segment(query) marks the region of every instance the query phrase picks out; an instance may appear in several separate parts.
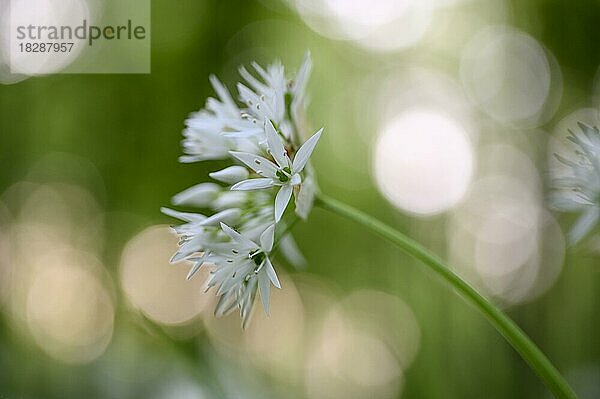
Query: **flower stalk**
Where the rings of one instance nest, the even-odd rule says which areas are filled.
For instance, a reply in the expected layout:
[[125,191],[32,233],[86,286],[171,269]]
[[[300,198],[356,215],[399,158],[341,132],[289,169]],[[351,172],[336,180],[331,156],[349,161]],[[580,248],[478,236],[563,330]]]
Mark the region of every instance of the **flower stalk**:
[[427,266],[448,283],[469,303],[475,306],[522,357],[536,373],[558,399],[578,399],[577,395],[559,372],[545,355],[525,333],[504,313],[487,299],[468,283],[451,270],[451,268],[435,255],[421,245],[390,226],[363,212],[337,200],[322,194],[317,194],[315,201],[315,206],[332,212],[340,216],[353,221],[371,230],[389,241]]

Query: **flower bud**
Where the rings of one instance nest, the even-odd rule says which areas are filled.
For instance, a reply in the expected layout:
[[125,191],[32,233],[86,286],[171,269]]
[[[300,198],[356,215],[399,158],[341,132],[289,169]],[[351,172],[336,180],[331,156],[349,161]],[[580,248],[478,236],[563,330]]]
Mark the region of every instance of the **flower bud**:
[[244,180],[248,178],[249,174],[248,170],[244,167],[235,165],[226,168],[215,172],[209,173],[209,176],[214,179],[228,184],[234,184],[240,181]]
[[183,191],[174,196],[172,200],[174,205],[185,205],[205,208],[210,206],[217,196],[221,191],[221,187],[219,185],[212,183],[201,183]]

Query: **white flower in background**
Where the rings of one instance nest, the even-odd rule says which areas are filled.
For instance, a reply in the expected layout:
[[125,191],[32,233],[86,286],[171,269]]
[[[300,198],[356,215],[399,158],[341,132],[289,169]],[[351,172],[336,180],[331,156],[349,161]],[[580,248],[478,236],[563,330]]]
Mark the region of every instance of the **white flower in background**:
[[[244,327],[248,322],[256,294],[259,291],[264,310],[268,313],[270,284],[281,287],[270,259],[276,230],[280,233],[277,239],[280,254],[295,266],[304,265],[304,259],[289,231],[291,218],[308,218],[318,188],[310,158],[322,133],[323,128],[304,142],[306,132],[300,121],[304,116],[307,101],[305,92],[311,69],[310,58],[308,54],[294,79],[287,79],[282,64],[277,62],[265,68],[253,62],[251,71],[242,66],[239,71],[245,82],[237,84],[239,103],[235,101],[226,87],[214,76],[209,77],[218,98],[208,98],[204,109],[190,115],[185,124],[183,147],[184,154],[179,160],[184,163],[211,160],[229,160],[230,164],[208,175],[218,183],[200,183],[174,196],[173,205],[203,208],[203,213],[183,212],[162,208],[165,214],[183,220],[184,224],[173,228],[180,237],[179,249],[172,259],[173,262],[184,260],[191,262],[188,278],[192,278],[202,266],[211,265],[208,287],[214,287],[219,299],[214,315],[221,316],[239,307]],[[293,198],[295,215],[283,217]]]
[[298,150],[292,162],[289,158],[279,135],[271,121],[266,122],[266,131],[268,147],[268,153],[274,158],[275,163],[259,155],[232,151],[231,155],[239,160],[263,177],[240,181],[232,186],[230,190],[250,190],[270,188],[276,186],[280,187],[275,199],[275,221],[279,222],[291,198],[294,186],[299,186],[303,181],[301,175],[324,129],[321,129],[306,141]]
[[577,158],[572,160],[558,154],[554,154],[560,162],[566,166],[567,173],[553,179],[552,183],[555,189],[550,198],[550,205],[557,210],[568,212],[582,212],[581,216],[577,220],[569,233],[568,238],[571,244],[576,243],[593,229],[600,219],[600,132],[598,128],[589,126],[583,123],[578,123],[581,133],[570,132],[568,138],[576,147]]

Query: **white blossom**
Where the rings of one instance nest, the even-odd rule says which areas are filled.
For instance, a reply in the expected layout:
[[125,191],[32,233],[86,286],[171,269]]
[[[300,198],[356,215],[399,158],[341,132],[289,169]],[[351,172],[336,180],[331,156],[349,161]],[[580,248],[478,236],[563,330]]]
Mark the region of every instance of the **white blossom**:
[[323,128],[304,141],[306,130],[300,121],[305,115],[304,108],[307,104],[306,89],[311,67],[310,57],[307,53],[295,79],[287,79],[282,63],[276,62],[264,68],[255,63],[250,63],[252,68],[240,67],[239,72],[245,82],[237,83],[237,100],[215,76],[209,77],[217,97],[207,99],[204,109],[191,114],[185,122],[182,163],[226,159],[230,163],[207,175],[217,183],[200,183],[175,195],[172,200],[174,205],[201,208],[204,213],[184,212],[163,208],[163,213],[184,221],[173,229],[180,236],[179,249],[171,260],[192,262],[187,278],[191,278],[205,265],[210,265],[211,269],[208,285],[219,297],[214,313],[219,317],[239,307],[244,327],[248,323],[255,297],[259,292],[265,312],[268,312],[270,284],[281,287],[270,258],[273,247],[275,230],[282,231],[278,240],[278,252],[295,266],[303,266],[305,260],[288,229],[290,221],[283,215],[293,198],[296,214],[305,220],[308,216],[318,188],[314,171],[310,164],[310,158],[322,134]]
[[273,249],[275,225],[271,225],[261,234],[259,243],[255,242],[245,235],[241,234],[222,222],[221,227],[224,233],[230,238],[229,242],[216,246],[205,256],[204,260],[215,265],[207,282],[207,287],[217,287],[217,294],[221,297],[215,309],[215,316],[221,316],[227,314],[237,306],[241,309],[242,323],[245,328],[250,317],[251,305],[257,290],[260,294],[264,310],[268,315],[269,307],[270,284],[282,288],[269,257],[269,253]]
[[321,129],[311,137],[300,147],[291,161],[278,133],[271,121],[267,121],[265,127],[268,146],[268,152],[273,158],[274,162],[255,154],[231,151],[231,155],[239,160],[261,176],[261,178],[250,179],[239,182],[232,186],[231,190],[251,190],[269,188],[279,185],[279,190],[275,199],[275,221],[279,222],[292,196],[293,187],[300,185],[303,181],[301,175],[324,129]]
[[552,183],[555,189],[550,198],[550,205],[557,210],[568,212],[577,212],[581,213],[568,235],[569,242],[573,244],[579,241],[593,229],[600,219],[600,132],[598,128],[589,126],[583,123],[578,123],[581,132],[569,131],[568,139],[576,146],[576,159],[570,159],[559,154],[555,154],[556,158],[565,166],[567,173],[554,178]]

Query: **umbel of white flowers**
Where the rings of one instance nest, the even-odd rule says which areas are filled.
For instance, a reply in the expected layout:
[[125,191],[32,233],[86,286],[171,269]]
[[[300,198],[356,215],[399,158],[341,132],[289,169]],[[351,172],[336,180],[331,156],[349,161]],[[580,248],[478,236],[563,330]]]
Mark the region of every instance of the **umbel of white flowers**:
[[570,130],[568,138],[575,146],[575,158],[571,158],[558,154],[554,155],[565,167],[561,174],[553,179],[552,183],[555,190],[550,197],[550,205],[557,210],[568,212],[580,212],[581,214],[569,232],[568,239],[570,244],[575,244],[592,230],[600,218],[600,132],[597,127],[592,127],[581,122],[577,123],[581,132],[574,132]]
[[179,206],[191,206],[208,210],[211,214],[181,212],[166,208],[161,209],[166,214],[184,221],[182,225],[173,228],[180,237],[179,249],[172,259],[173,262],[185,260],[193,263],[187,278],[192,278],[201,267],[210,267],[207,290],[214,288],[219,299],[215,309],[215,316],[222,316],[239,307],[243,328],[247,326],[258,291],[265,313],[269,312],[270,285],[282,288],[270,258],[279,231],[277,247],[282,255],[295,266],[303,265],[304,260],[293,238],[288,232],[290,221],[283,217],[293,201],[295,215],[303,219],[308,218],[317,188],[314,173],[309,160],[321,136],[323,128],[304,141],[303,121],[306,103],[305,91],[311,68],[310,57],[308,53],[294,79],[286,79],[282,64],[276,61],[265,69],[252,62],[257,78],[242,66],[239,71],[246,83],[237,83],[239,103],[235,101],[222,83],[214,75],[209,78],[218,98],[208,98],[204,109],[190,115],[186,122],[183,144],[184,154],[179,160],[184,163],[209,160],[228,160],[233,164],[208,175],[221,184],[207,182],[196,185],[174,196],[171,202]]

